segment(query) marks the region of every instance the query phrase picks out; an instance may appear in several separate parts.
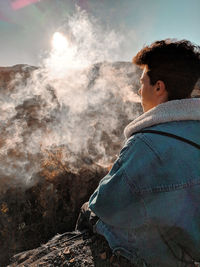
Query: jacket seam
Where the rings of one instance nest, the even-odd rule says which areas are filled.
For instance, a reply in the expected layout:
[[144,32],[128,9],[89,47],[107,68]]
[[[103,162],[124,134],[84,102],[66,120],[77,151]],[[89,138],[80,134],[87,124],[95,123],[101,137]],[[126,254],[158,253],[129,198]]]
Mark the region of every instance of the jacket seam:
[[126,144],[127,147],[125,148],[122,155],[121,156],[121,151],[118,158],[119,163],[122,164],[124,160],[124,158],[128,152],[131,148],[133,146],[134,146],[136,141],[138,141],[138,137],[133,137],[131,140],[129,139]]
[[192,180],[187,181],[189,182],[176,184],[166,185],[162,185],[152,188],[142,188],[139,190],[134,192],[142,194],[149,193],[155,193],[170,192],[174,191],[183,190],[187,188],[189,188],[200,185],[200,179],[199,177],[196,181]]
[[130,183],[129,181],[129,177],[124,168],[123,173],[124,173],[123,178],[124,181],[130,189],[133,195],[135,193],[139,198],[139,202],[142,204],[144,211],[146,222],[148,221],[148,215],[146,207],[145,202],[142,196],[141,191],[137,190],[134,189],[138,187],[133,183]]
[[149,140],[146,136],[146,135],[142,133],[140,134],[142,135],[137,137],[146,144],[149,148],[156,156],[159,160],[160,162],[162,161],[161,157],[157,151]]
[[128,174],[127,174],[125,169],[123,169],[124,177],[123,175],[124,179],[124,180],[126,183],[130,188],[132,193],[139,193],[140,195],[140,191],[133,181],[132,183],[129,182],[129,178]]
[[[129,140],[130,144],[128,145],[127,143],[127,148],[125,149],[123,154],[120,156],[119,154],[118,160],[120,164],[122,164],[124,160],[124,158],[129,150],[131,149],[131,147],[135,145],[137,141],[142,141],[156,156],[160,162],[162,161],[160,156],[159,154],[154,148],[148,141],[143,139],[140,135],[144,136],[143,135],[142,133],[138,135],[136,135],[131,139],[133,140]],[[146,136],[145,139],[147,139]]]

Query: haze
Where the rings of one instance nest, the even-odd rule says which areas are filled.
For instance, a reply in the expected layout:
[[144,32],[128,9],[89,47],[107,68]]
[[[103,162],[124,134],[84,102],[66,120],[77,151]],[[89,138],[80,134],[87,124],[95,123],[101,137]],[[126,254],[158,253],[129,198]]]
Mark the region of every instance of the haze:
[[102,26],[107,31],[114,31],[119,37],[119,39],[123,39],[120,52],[116,55],[115,60],[124,61],[130,61],[134,55],[144,44],[148,44],[156,40],[167,38],[187,39],[199,45],[200,43],[200,36],[198,30],[198,26],[200,22],[199,9],[200,11],[200,1],[196,0],[167,0],[87,0],[6,0],[0,0],[0,33],[1,37],[0,48],[0,66],[6,66],[18,64],[22,64],[39,65],[42,60],[51,49],[51,41],[53,34],[63,28],[67,19],[74,14],[77,6],[86,11],[88,15],[96,18],[96,24]]

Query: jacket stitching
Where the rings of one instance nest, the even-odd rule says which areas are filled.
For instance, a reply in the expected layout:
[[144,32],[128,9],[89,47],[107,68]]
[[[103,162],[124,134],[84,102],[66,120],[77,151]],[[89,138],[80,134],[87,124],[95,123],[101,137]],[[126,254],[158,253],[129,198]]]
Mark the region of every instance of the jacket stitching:
[[[124,158],[128,152],[131,148],[133,146],[134,146],[136,141],[138,141],[138,138],[137,137],[133,137],[133,138],[128,140],[126,144],[126,148],[125,146],[120,152],[118,159],[120,164],[122,164],[122,163],[124,159]],[[123,154],[122,152],[123,149]]]
[[141,191],[137,190],[139,189],[134,190],[136,189],[133,189],[138,187],[133,183],[130,183],[129,181],[129,177],[126,172],[124,168],[123,173],[124,173],[123,178],[123,179],[128,186],[129,187],[130,187],[131,192],[136,194],[139,198],[139,201],[142,205],[144,209],[144,212],[146,221],[148,221],[147,209],[146,208],[144,199],[142,197]]
[[189,182],[176,184],[166,185],[162,185],[152,188],[139,188],[141,189],[137,191],[143,194],[148,193],[153,193],[168,192],[173,191],[180,190],[191,187],[198,185],[200,185],[200,179],[199,177],[196,181],[192,180],[187,181]]
[[137,137],[146,144],[154,153],[159,160],[161,162],[162,162],[161,157],[158,152],[154,147],[147,137],[146,136],[146,135],[141,133],[140,135],[142,135]]
[[123,169],[124,177],[125,182],[127,183],[133,193],[141,194],[140,193],[140,189],[137,187],[133,181],[131,182],[130,183],[129,178],[128,174],[127,174],[125,169]]

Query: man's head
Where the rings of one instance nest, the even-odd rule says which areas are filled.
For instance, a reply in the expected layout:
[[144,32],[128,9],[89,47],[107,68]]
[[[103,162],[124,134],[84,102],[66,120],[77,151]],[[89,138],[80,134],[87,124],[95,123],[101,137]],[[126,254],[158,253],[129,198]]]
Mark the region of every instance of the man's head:
[[133,62],[144,70],[141,79],[141,87],[139,91],[142,97],[142,103],[144,111],[146,111],[159,104],[171,100],[187,98],[191,96],[191,93],[200,75],[200,47],[194,45],[190,42],[185,40],[177,41],[167,39],[165,40],[157,41],[150,45],[145,47],[137,53],[137,55],[133,58]]

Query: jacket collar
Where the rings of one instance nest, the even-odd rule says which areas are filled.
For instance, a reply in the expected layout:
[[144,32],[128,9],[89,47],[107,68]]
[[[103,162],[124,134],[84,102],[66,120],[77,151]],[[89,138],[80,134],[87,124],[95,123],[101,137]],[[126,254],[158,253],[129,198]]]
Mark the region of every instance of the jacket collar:
[[140,116],[127,125],[124,130],[124,134],[126,138],[129,138],[133,133],[141,130],[148,127],[159,124],[169,122],[175,121],[196,120],[200,120],[200,99],[198,98],[191,98],[187,99],[175,100],[170,101],[160,104],[159,105],[144,113]]

